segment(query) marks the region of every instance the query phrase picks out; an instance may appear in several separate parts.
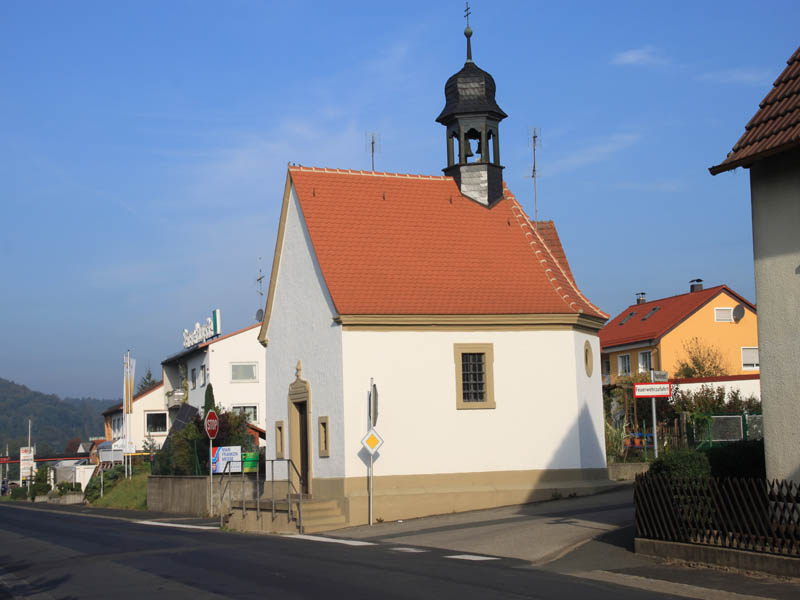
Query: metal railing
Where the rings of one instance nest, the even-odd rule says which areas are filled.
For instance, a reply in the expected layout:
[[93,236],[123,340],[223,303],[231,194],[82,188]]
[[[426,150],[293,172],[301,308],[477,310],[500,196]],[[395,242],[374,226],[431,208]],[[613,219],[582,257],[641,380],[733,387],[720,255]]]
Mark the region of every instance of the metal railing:
[[634,491],[636,514],[636,537],[651,539],[714,546],[789,556],[800,556],[800,488],[796,483],[786,480],[722,478],[684,479],[658,475],[645,474],[637,476]]
[[[283,462],[287,463],[287,508],[289,521],[292,521],[292,490],[294,490],[298,497],[298,532],[303,533],[302,519],[303,479],[301,474],[292,460],[288,458],[280,459],[265,459],[265,482],[266,480],[266,463],[269,462],[271,466],[271,496],[272,520],[274,521],[276,517],[275,475],[275,462]],[[292,472],[297,475],[298,486],[295,486],[292,477]]]
[[[270,462],[271,480],[271,505],[272,521],[276,519],[275,470],[275,462],[287,462],[287,493],[286,497],[288,521],[293,520],[293,492],[298,498],[297,520],[299,533],[303,532],[302,518],[303,486],[303,478],[297,467],[291,459],[265,459],[265,478],[264,483],[266,483],[266,463]],[[234,509],[231,493],[233,478],[232,465],[240,464],[241,476],[241,506],[243,520],[246,514],[245,493],[245,478],[244,461],[227,461],[220,478],[220,528],[224,525],[224,518],[223,509],[225,496],[227,492],[231,513]],[[260,473],[261,458],[257,462],[255,486],[257,520],[261,519],[260,510],[262,491]],[[296,474],[298,483],[296,487],[291,474]],[[226,482],[225,475],[229,476]]]

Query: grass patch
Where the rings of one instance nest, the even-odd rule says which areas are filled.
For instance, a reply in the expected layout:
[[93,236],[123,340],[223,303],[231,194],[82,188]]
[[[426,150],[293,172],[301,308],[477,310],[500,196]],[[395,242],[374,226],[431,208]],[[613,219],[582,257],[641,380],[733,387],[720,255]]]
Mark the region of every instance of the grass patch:
[[117,482],[112,489],[105,491],[104,496],[95,500],[92,504],[93,506],[113,508],[144,510],[147,508],[147,483],[149,473],[145,472],[136,473],[129,479],[122,479]]

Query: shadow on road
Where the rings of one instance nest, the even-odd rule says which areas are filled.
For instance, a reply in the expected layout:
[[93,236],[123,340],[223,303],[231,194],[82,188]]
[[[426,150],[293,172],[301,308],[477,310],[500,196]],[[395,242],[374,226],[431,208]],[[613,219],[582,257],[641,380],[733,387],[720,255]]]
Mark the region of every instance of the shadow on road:
[[[39,594],[53,592],[70,580],[72,576],[68,574],[52,577],[41,576],[34,579],[27,579],[17,574],[33,567],[32,563],[25,561],[14,561],[10,555],[0,555],[0,574],[4,573],[11,576],[4,578],[3,582],[15,598],[35,597]],[[59,600],[77,600],[77,596],[59,596]]]

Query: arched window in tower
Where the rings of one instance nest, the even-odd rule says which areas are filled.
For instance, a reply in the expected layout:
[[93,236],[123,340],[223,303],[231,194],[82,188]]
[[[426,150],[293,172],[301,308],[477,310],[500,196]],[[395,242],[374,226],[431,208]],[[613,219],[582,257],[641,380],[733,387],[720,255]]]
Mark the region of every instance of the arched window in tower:
[[[474,158],[476,154],[481,154],[481,134],[476,128],[470,128],[465,135],[465,141],[467,145],[465,158],[466,158],[465,162],[476,162]],[[480,160],[478,162],[483,162],[483,156]],[[472,161],[468,160],[473,157]]]

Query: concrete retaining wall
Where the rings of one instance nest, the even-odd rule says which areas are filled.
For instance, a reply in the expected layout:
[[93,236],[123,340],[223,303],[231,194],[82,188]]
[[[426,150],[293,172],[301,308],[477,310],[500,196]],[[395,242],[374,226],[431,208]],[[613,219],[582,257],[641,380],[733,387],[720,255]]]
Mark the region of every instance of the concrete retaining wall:
[[635,538],[635,552],[644,555],[729,567],[747,571],[754,571],[788,577],[796,577],[800,571],[800,557],[790,557],[703,545],[661,541],[641,538]]
[[637,474],[648,472],[650,463],[644,462],[634,462],[630,463],[613,463],[608,465],[608,478],[613,481],[628,480],[634,480]]
[[[209,478],[205,476],[148,476],[147,499],[148,510],[163,512],[207,516],[209,512]],[[215,515],[219,515],[219,509],[222,501],[226,513],[232,504],[246,500],[253,500],[260,496],[256,491],[256,477],[235,475],[232,476],[215,476],[213,484]],[[263,492],[264,482],[260,481],[259,489]]]

